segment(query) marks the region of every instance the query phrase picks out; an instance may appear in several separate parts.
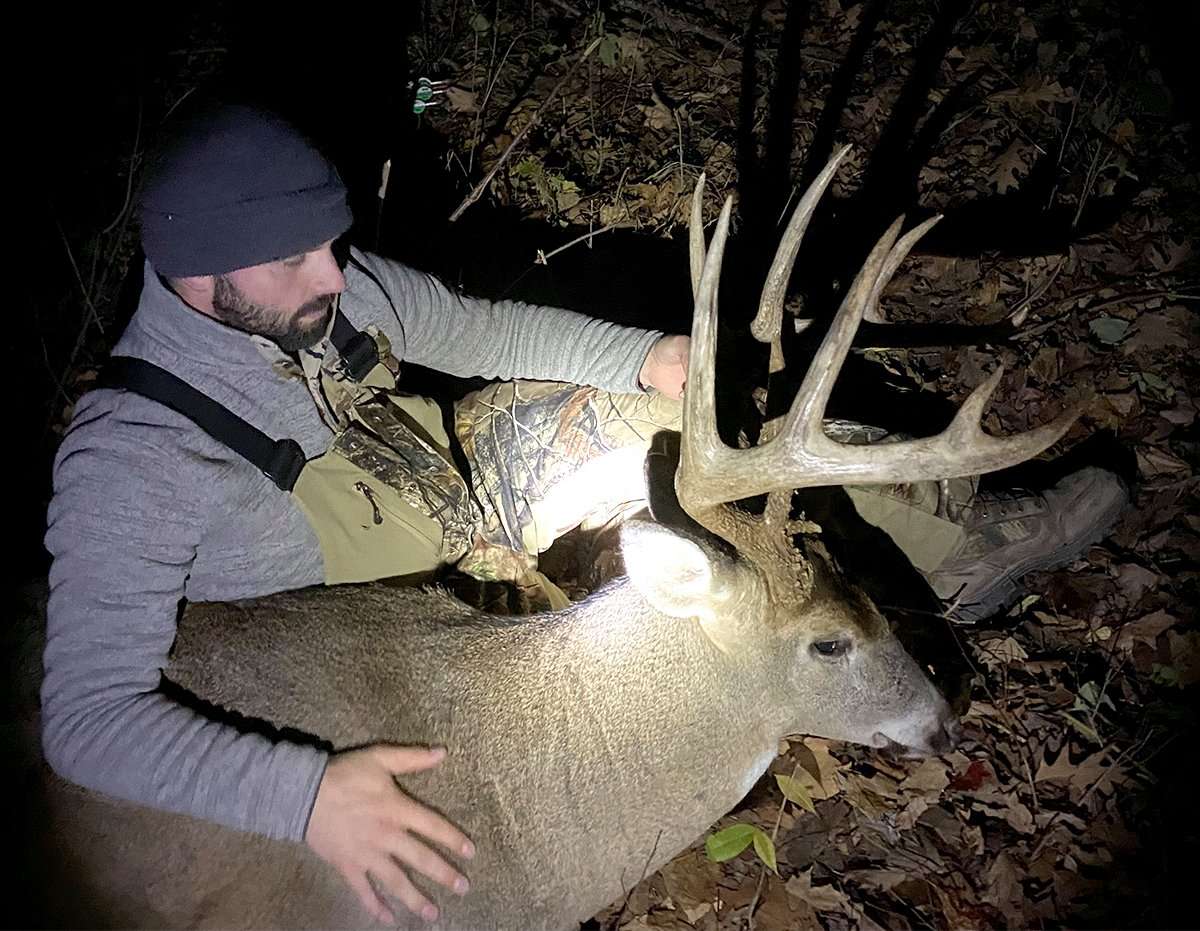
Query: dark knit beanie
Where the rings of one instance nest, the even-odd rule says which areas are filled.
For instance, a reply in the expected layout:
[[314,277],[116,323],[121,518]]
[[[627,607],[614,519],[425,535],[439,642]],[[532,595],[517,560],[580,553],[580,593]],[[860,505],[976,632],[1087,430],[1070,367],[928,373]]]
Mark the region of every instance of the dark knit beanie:
[[140,199],[141,238],[145,254],[157,272],[166,277],[215,275],[305,252],[342,234],[353,222],[344,187],[334,167],[296,129],[275,115],[245,106],[224,106],[195,120],[164,151],[147,177]]

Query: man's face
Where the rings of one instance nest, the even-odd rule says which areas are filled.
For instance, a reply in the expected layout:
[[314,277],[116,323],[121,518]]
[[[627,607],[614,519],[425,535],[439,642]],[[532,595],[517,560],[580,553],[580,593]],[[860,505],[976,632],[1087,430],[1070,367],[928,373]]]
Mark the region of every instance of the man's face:
[[271,339],[288,353],[314,346],[324,335],[329,324],[334,298],[345,288],[345,281],[328,242],[311,251],[294,256],[214,276],[212,299],[213,315],[227,325]]

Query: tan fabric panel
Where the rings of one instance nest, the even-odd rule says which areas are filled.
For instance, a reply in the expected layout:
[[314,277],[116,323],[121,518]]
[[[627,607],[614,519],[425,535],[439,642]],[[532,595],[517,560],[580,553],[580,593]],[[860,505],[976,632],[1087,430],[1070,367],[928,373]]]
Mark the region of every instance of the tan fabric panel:
[[959,549],[965,535],[964,527],[940,517],[874,486],[846,486],[845,490],[863,519],[885,531],[905,554],[917,569],[926,572],[933,572],[951,555]]
[[359,467],[333,452],[309,461],[292,491],[318,537],[324,558],[326,584],[366,581],[432,570],[442,564],[442,527],[439,522],[406,503],[393,488],[367,474]]

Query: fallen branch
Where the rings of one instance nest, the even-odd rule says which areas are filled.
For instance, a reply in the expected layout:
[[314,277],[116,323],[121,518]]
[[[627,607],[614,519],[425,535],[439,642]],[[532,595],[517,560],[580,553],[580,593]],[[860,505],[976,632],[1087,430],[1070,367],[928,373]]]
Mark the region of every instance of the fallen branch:
[[590,240],[604,233],[617,228],[632,228],[633,224],[625,222],[615,222],[607,225],[598,230],[588,232],[573,239],[567,243],[548,252],[538,249],[535,264],[547,265],[551,258],[581,242]]
[[540,121],[541,114],[579,67],[592,53],[604,38],[598,37],[592,41],[582,54],[557,83],[546,98],[538,107],[527,124],[510,143],[497,161],[484,177],[472,190],[449,217],[449,222],[455,222],[469,206],[479,199],[499,170],[506,162],[531,129]]

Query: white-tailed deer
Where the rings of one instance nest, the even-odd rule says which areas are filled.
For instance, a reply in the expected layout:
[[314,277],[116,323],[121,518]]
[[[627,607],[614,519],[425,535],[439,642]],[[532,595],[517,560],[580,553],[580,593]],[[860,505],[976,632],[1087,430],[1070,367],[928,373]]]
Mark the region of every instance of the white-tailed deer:
[[[850,289],[787,415],[766,429],[761,445],[736,451],[720,442],[715,425],[714,362],[718,281],[732,207],[727,199],[706,256],[697,189],[691,231],[695,316],[676,491],[682,506],[708,533],[631,520],[620,536],[628,574],[561,612],[514,619],[483,615],[443,593],[372,585],[309,590],[235,604],[188,607],[168,677],[213,704],[325,739],[336,749],[382,741],[446,745],[451,752],[440,768],[404,780],[404,790],[441,811],[474,839],[479,853],[466,868],[473,888],[462,900],[422,883],[443,914],[433,927],[466,931],[575,927],[685,847],[741,799],[772,762],[781,736],[803,733],[928,755],[951,747],[958,727],[948,706],[859,588],[842,578],[815,537],[794,541],[799,524],[789,519],[792,489],[805,486],[941,478],[1007,467],[1036,455],[1064,434],[1074,415],[1010,439],[985,436],[978,421],[998,374],[971,396],[947,431],[935,437],[872,447],[840,445],[822,432],[825,404],[857,326],[926,225],[898,238],[899,220],[881,239]],[[61,893],[80,905],[88,925],[364,927],[372,923],[343,879],[302,845],[278,842],[104,798],[55,782],[51,836],[70,853]],[[800,203],[781,244],[754,327],[777,367],[784,289],[807,221],[845,151],[836,155]],[[761,516],[730,506],[738,500],[766,493],[769,501]],[[404,927],[428,927],[396,906]]]

